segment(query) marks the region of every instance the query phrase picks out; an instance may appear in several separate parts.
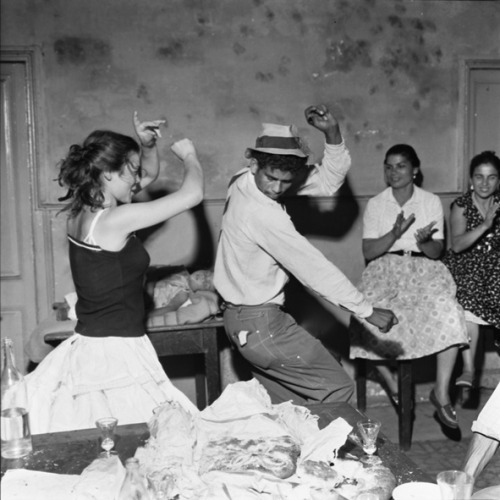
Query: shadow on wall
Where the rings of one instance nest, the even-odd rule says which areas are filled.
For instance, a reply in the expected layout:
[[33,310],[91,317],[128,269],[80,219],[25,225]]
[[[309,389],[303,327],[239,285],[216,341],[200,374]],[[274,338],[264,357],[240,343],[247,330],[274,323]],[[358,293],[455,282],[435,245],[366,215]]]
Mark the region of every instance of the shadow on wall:
[[[194,258],[190,258],[189,267],[193,269],[213,269],[215,262],[215,246],[205,210],[205,206],[203,202],[189,211],[194,215],[195,227],[195,232],[198,244],[196,250]],[[169,221],[168,220],[159,224],[138,231],[137,235],[144,244],[157,232],[163,230]],[[151,199],[157,199],[168,194],[167,192],[155,192]]]
[[323,305],[320,300],[307,291],[296,279],[292,278],[286,288],[286,309],[302,327],[312,335],[320,340],[329,351],[338,359],[348,359],[350,346],[349,333],[347,326],[336,318],[333,313]]
[[[305,236],[310,235],[317,235],[332,239],[332,243],[346,236],[351,230],[360,213],[360,207],[353,193],[347,178],[333,201],[335,205],[329,210],[320,210],[315,199],[304,197],[293,198],[286,203],[287,210],[298,231]],[[322,341],[325,346],[337,357],[348,359],[349,355],[349,334],[347,326],[336,318],[331,309],[326,308],[322,301],[306,290],[296,279],[292,278],[286,288],[286,307],[298,323],[314,336]],[[338,198],[342,198],[342,203],[338,204]]]
[[[336,239],[343,237],[351,230],[360,213],[360,207],[354,195],[350,185],[348,177],[332,201],[335,204],[333,208],[325,211],[318,208],[318,202],[316,199],[307,197],[295,197],[286,201],[285,206],[297,230],[305,236],[310,235],[319,235]],[[342,198],[342,212],[338,202],[338,198]]]

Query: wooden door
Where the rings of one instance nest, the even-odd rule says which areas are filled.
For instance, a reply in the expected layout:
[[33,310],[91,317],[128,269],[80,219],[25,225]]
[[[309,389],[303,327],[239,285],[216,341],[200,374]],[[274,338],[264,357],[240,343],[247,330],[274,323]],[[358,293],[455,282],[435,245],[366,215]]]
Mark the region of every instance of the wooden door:
[[464,168],[464,187],[468,185],[469,181],[468,166],[473,156],[485,150],[493,150],[500,156],[500,59],[491,61],[472,61],[468,66],[468,91],[466,119],[467,123],[465,128],[467,135]]
[[1,338],[8,337],[13,338],[18,368],[25,372],[28,360],[24,353],[24,347],[37,323],[36,284],[32,195],[31,189],[33,176],[32,156],[30,152],[30,145],[32,141],[30,111],[31,100],[27,66],[25,62],[6,62],[2,60],[1,67],[1,97],[0,164],[1,172],[0,183],[1,193],[0,228],[1,232],[0,247],[1,318],[0,323]]

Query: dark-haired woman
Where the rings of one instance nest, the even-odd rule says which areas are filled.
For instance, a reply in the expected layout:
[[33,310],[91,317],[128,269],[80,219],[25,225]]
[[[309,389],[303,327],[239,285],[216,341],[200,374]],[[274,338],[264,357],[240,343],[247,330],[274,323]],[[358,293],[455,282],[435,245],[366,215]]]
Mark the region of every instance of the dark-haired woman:
[[[439,197],[418,187],[415,182],[421,177],[420,161],[414,149],[405,143],[391,147],[387,152],[384,161],[384,175],[388,188],[368,201],[363,220],[363,253],[368,264],[362,275],[359,288],[375,306],[393,310],[400,321],[386,334],[382,334],[364,321],[353,320],[350,357],[377,360],[407,360],[437,354],[436,381],[430,395],[430,402],[435,406],[440,420],[444,425],[454,428],[458,427],[456,413],[450,402],[449,385],[459,345],[467,343],[465,323],[463,312],[455,299],[455,286],[451,274],[439,259],[444,247],[443,225],[444,221],[442,206]],[[377,365],[391,393],[397,394],[397,381],[388,367]]]
[[154,408],[166,400],[177,401],[187,409],[195,409],[188,398],[173,386],[163,370],[152,345],[144,330],[145,317],[143,297],[144,276],[150,261],[148,254],[134,232],[166,220],[200,203],[203,196],[203,174],[192,142],[186,138],[174,144],[171,150],[185,163],[185,175],[179,191],[148,202],[131,204],[133,195],[158,177],[159,163],[156,143],[162,121],[141,122],[135,113],[134,124],[139,143],[131,137],[110,131],[98,130],[90,134],[81,145],[73,145],[60,165],[59,183],[68,189],[67,195],[60,200],[69,202],[64,210],[68,213],[67,229],[71,271],[78,299],[76,309],[78,319],[74,335],[62,343],[42,361],[35,371],[27,376],[30,407],[30,420],[33,434],[93,427],[97,418],[111,416],[118,418],[120,425],[148,421]]
[[453,276],[457,286],[457,299],[464,309],[470,341],[470,348],[464,349],[462,354],[464,365],[463,373],[456,381],[456,385],[470,387],[474,385],[475,371],[474,364],[480,325],[491,325],[500,330],[500,169],[500,159],[493,151],[483,151],[471,160],[469,171],[470,177],[470,190],[452,203],[450,223],[451,227],[451,246],[443,260]]

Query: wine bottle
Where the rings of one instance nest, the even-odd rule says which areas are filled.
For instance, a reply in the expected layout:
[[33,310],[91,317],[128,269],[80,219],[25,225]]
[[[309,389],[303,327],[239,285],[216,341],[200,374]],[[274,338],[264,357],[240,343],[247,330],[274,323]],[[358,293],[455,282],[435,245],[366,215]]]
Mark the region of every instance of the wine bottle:
[[13,343],[11,339],[6,338],[2,340],[2,345],[4,352],[4,367],[1,376],[1,411],[0,415],[1,451],[1,456],[5,458],[14,459],[28,455],[32,450],[32,443],[29,419],[26,382],[23,376],[16,366],[13,350]]

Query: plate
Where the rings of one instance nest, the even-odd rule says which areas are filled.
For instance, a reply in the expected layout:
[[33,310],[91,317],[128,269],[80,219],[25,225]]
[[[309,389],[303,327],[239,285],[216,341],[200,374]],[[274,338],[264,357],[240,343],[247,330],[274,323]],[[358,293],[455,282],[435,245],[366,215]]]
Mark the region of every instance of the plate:
[[411,482],[409,483],[401,484],[394,489],[392,495],[394,500],[412,500],[433,499],[440,498],[440,492],[439,487],[436,483],[422,482]]

